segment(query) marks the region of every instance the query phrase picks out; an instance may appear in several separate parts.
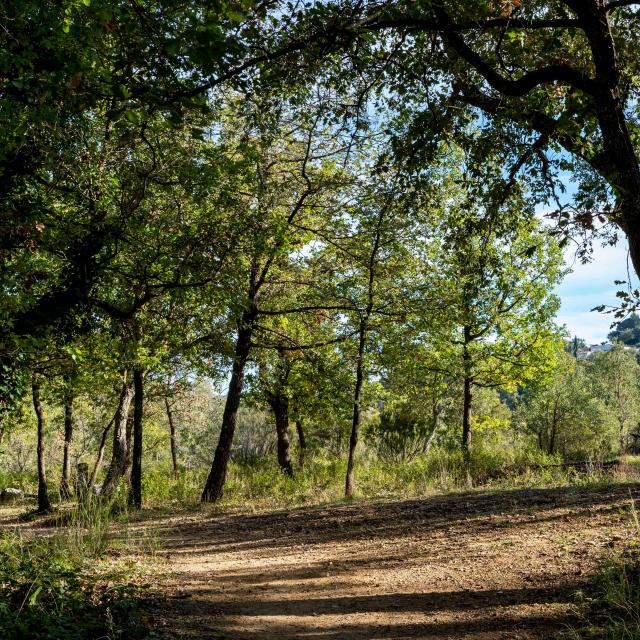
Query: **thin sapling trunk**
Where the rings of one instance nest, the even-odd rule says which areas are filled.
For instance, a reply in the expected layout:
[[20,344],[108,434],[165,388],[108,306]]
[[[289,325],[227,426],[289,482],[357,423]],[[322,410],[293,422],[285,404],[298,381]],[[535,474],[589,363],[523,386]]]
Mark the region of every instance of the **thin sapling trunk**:
[[35,372],[32,377],[32,390],[33,404],[37,420],[37,456],[38,490],[37,496],[38,504],[38,512],[43,513],[51,511],[51,504],[49,498],[46,477],[46,467],[44,446],[45,430],[45,422],[44,411],[41,400],[41,387],[38,375]]

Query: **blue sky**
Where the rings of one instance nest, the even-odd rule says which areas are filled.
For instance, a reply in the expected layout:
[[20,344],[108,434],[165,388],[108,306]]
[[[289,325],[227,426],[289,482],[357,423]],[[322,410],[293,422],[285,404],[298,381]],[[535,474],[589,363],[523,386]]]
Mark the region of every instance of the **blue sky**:
[[567,250],[564,257],[573,270],[556,289],[556,293],[560,296],[562,303],[557,319],[560,325],[566,325],[571,334],[583,338],[589,343],[598,343],[605,340],[613,320],[613,315],[590,311],[594,306],[602,304],[616,305],[615,292],[621,287],[614,285],[615,280],[627,280],[627,245],[625,240],[621,239],[617,246],[609,247],[594,246],[593,260],[587,264],[582,264],[575,258],[572,250]]

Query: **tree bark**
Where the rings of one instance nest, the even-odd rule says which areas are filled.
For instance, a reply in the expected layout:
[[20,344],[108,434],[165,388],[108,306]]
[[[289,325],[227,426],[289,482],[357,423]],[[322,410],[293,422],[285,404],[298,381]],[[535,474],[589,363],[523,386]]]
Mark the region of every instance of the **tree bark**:
[[556,424],[554,421],[552,428],[551,434],[550,435],[548,449],[548,454],[552,456],[555,452],[556,429]]
[[277,437],[277,457],[278,463],[283,473],[289,477],[294,477],[294,471],[290,456],[289,423],[289,400],[287,396],[282,393],[275,394],[269,394],[268,401],[274,413]]
[[216,502],[222,498],[224,485],[230,458],[238,411],[243,388],[244,372],[251,345],[251,341],[256,313],[255,307],[253,307],[244,313],[238,331],[232,373],[225,404],[220,434],[211,469],[201,496],[201,502]]
[[111,428],[115,421],[116,417],[115,415],[104,429],[102,434],[97,457],[94,466],[93,470],[90,477],[89,484],[90,487],[93,487],[96,481],[98,472],[101,466],[103,460],[108,434]]
[[129,496],[129,505],[136,509],[141,509],[142,505],[142,455],[143,421],[144,385],[144,373],[141,368],[136,367],[133,372],[134,400],[133,433],[133,452],[132,459],[131,480]]
[[125,467],[125,471],[124,476],[127,482],[130,483],[131,477],[131,469],[132,447],[133,421],[133,416],[130,410],[128,417],[127,418],[126,429],[126,444]]
[[432,418],[432,428],[423,449],[422,453],[426,454],[429,452],[439,428],[441,413],[442,410],[440,400],[437,392],[438,384],[438,374],[434,372],[433,387],[433,393],[431,410]]
[[165,404],[170,432],[170,448],[172,461],[173,475],[177,478],[179,474],[177,461],[176,438],[175,424],[174,423],[173,416],[169,401],[168,396],[165,396]]
[[133,389],[127,378],[127,373],[125,371],[123,385],[114,422],[114,433],[112,459],[103,486],[101,493],[106,496],[111,496],[117,487],[121,479],[125,476],[127,465],[128,455],[127,428],[130,405],[133,397]]
[[306,442],[303,424],[302,419],[298,418],[295,422],[296,430],[298,436],[299,454],[299,460],[298,460],[300,471],[304,468],[305,459],[306,455]]
[[558,419],[558,402],[557,398],[554,402],[554,406],[552,420],[552,427],[549,436],[548,449],[548,453],[553,456],[555,449],[556,438]]
[[38,505],[38,512],[43,513],[51,511],[51,504],[49,498],[46,477],[46,467],[44,446],[45,430],[45,423],[44,412],[40,397],[41,389],[40,383],[37,373],[32,374],[32,390],[33,404],[37,419],[37,460],[38,482],[38,491],[37,495]]
[[556,435],[558,428],[558,400],[556,399],[553,404],[553,416],[551,422],[551,433],[549,433],[549,441],[547,451],[548,455],[552,455],[555,453],[556,445]]
[[469,352],[469,344],[473,341],[471,326],[465,325],[463,330],[464,334],[463,355],[462,353],[464,375],[463,386],[463,409],[462,432],[462,441],[461,441],[463,456],[467,465],[470,459],[471,424],[472,394],[473,379],[471,375],[471,355]]
[[463,405],[462,439],[462,447],[464,458],[468,461],[470,454],[469,450],[471,438],[471,419],[472,397],[472,380],[468,377],[464,377]]
[[61,498],[68,501],[71,497],[70,470],[70,457],[74,423],[73,406],[73,393],[69,390],[65,393],[64,406],[64,434],[63,457],[62,474],[60,488]]
[[361,421],[361,392],[364,375],[364,354],[367,328],[365,323],[361,321],[359,336],[358,350],[356,372],[356,381],[354,389],[353,406],[352,426],[349,445],[349,452],[346,476],[345,489],[345,497],[349,499],[353,498],[355,487],[354,473],[356,448],[359,438],[359,432]]

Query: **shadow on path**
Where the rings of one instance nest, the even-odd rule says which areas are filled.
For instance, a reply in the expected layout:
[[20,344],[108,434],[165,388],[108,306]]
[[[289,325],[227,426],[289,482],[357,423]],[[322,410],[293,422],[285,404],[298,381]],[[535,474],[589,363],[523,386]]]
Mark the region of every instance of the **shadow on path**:
[[[630,484],[471,492],[413,500],[357,502],[260,514],[206,514],[183,523],[158,522],[174,575],[171,595],[159,606],[172,628],[191,638],[264,639],[473,638],[477,640],[505,638],[552,638],[555,632],[575,622],[572,603],[576,589],[583,589],[613,526],[622,529],[629,523],[621,508],[640,493],[639,485]],[[572,549],[566,544],[569,539],[576,541]]]

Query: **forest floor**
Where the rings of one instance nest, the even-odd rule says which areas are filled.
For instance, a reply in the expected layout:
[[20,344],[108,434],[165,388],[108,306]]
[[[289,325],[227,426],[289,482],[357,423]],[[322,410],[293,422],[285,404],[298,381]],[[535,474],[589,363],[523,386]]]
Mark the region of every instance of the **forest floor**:
[[[170,637],[237,640],[304,639],[310,640],[430,638],[447,639],[547,639],[580,624],[580,594],[588,591],[593,576],[608,558],[617,557],[639,537],[632,516],[632,498],[640,499],[640,483],[614,483],[538,489],[491,489],[406,500],[371,500],[257,513],[214,509],[177,513],[146,510],[126,527],[129,541],[153,539],[154,557],[147,569],[152,587],[146,618],[162,638],[167,631]],[[0,528],[17,526],[16,512],[2,510]],[[18,524],[24,533],[45,534],[41,521]]]
[[639,484],[472,492],[412,500],[355,502],[266,513],[215,513],[165,519],[155,523],[171,573],[159,587],[165,596],[158,602],[154,624],[188,638],[267,639],[370,639],[431,638],[516,639],[549,638],[580,623],[576,601],[604,560],[620,553],[638,536],[631,515],[631,499],[640,496]]

